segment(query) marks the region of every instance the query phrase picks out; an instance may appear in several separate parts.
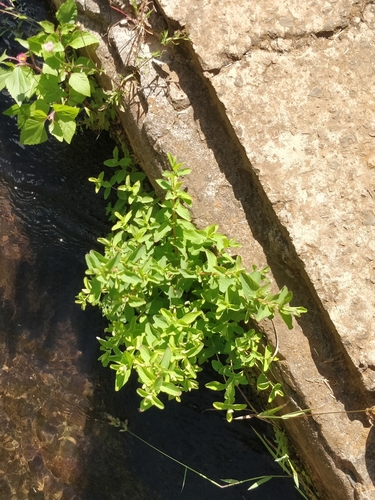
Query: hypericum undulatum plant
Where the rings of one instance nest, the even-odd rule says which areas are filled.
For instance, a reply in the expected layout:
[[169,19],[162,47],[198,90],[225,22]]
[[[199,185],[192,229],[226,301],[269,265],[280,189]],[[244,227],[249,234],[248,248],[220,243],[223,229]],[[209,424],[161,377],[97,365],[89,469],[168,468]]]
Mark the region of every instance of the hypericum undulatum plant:
[[87,267],[83,288],[76,300],[84,309],[88,303],[99,307],[109,323],[106,338],[99,339],[103,353],[100,358],[104,366],[109,366],[116,372],[115,387],[119,391],[126,383],[134,369],[141,385],[137,391],[141,398],[141,409],[145,410],[154,405],[159,408],[165,407],[159,395],[164,392],[168,397],[179,401],[182,393],[198,388],[197,374],[205,363],[211,363],[219,379],[206,384],[207,388],[224,393],[223,400],[214,403],[215,409],[226,410],[228,421],[232,420],[233,411],[246,409],[246,404],[236,403],[235,387],[249,384],[246,372],[250,369],[259,373],[256,386],[258,390],[270,390],[269,402],[282,392],[280,384],[272,382],[266,375],[275,356],[270,346],[264,345],[261,334],[249,326],[249,321],[272,318],[277,310],[288,326],[292,329],[292,316],[298,316],[306,311],[303,307],[290,307],[292,293],[285,286],[278,294],[270,294],[266,268],[259,270],[254,266],[250,273],[243,266],[240,257],[233,258],[228,252],[239,244],[218,232],[216,224],[199,231],[192,222],[188,208],[193,203],[190,195],[182,189],[181,178],[191,172],[169,154],[171,170],[163,173],[163,179],[156,181],[166,194],[162,200],[144,189],[145,175],[132,169],[132,161],[129,155],[119,160],[117,147],[112,159],[105,161],[106,166],[118,168],[110,180],[104,180],[104,173],[90,180],[95,183],[97,192],[103,187],[105,199],[115,190],[117,201],[108,207],[108,213],[114,224],[109,235],[98,240],[104,245],[104,252],[91,251],[86,257]]

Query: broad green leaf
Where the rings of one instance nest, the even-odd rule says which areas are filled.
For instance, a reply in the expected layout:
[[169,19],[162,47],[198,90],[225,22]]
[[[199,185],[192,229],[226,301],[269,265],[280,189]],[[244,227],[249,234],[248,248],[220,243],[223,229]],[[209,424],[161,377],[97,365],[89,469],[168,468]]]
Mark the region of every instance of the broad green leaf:
[[84,73],[72,73],[69,79],[69,85],[78,93],[83,95],[84,96],[90,96],[91,94],[89,81],[87,75]]
[[58,120],[66,121],[68,122],[75,119],[79,113],[80,109],[75,107],[59,104],[53,104],[52,108],[53,108],[56,113],[56,116]]
[[64,138],[64,135],[62,130],[58,122],[59,121],[54,121],[49,124],[49,131],[55,138],[61,142],[63,142]]
[[65,141],[69,144],[70,144],[72,139],[75,134],[76,130],[76,122],[71,120],[72,121],[58,120],[59,125],[63,133],[63,137]]
[[11,73],[12,72],[1,67],[0,68],[0,92],[6,85],[6,81]]
[[17,104],[15,104],[5,110],[3,113],[4,115],[9,116],[15,116],[19,114],[20,112],[20,106]]
[[21,143],[27,145],[32,145],[39,144],[45,142],[48,138],[47,133],[45,127],[45,120],[41,119],[30,118],[26,120],[26,121],[22,129],[21,128],[20,141]]
[[74,24],[76,20],[77,16],[77,8],[74,0],[67,0],[66,2],[62,4],[56,13],[56,17],[60,24]]
[[192,205],[192,198],[189,194],[184,191],[179,190],[177,193],[179,198],[188,205]]
[[59,83],[57,76],[50,74],[41,74],[38,84],[37,94],[42,97],[42,99],[48,103],[54,103],[59,101],[66,96],[64,91],[60,88]]
[[90,45],[99,43],[99,41],[95,36],[90,33],[86,31],[75,31],[71,36],[70,40],[68,41],[68,45],[69,45],[75,49],[77,49],[85,47]]
[[49,127],[50,133],[54,136],[61,142],[65,140],[69,145],[76,131],[76,121],[55,120],[55,121],[51,123]]
[[0,56],[0,63],[1,63],[6,60],[8,59],[8,56],[5,49],[4,51]]
[[21,46],[27,50],[31,49],[30,48],[29,44],[27,40],[24,40],[19,38],[15,38],[15,42],[16,40]]
[[55,32],[55,28],[54,24],[48,21],[43,21],[39,22],[39,24],[43,29],[45,32],[50,34]]
[[34,74],[32,70],[28,66],[24,66],[16,66],[8,77],[6,81],[6,87],[10,94],[17,104],[21,105],[27,95],[29,94],[30,90],[34,85]]
[[[53,75],[57,77],[58,76],[58,72],[57,69],[60,65],[60,63],[57,58],[53,65],[48,64],[44,63],[42,67],[42,74],[44,74]],[[51,62],[51,58],[50,57],[49,62]]]
[[241,273],[240,276],[240,280],[244,294],[247,299],[251,299],[257,294],[255,293],[258,288],[259,287],[254,287],[253,283],[245,273]]

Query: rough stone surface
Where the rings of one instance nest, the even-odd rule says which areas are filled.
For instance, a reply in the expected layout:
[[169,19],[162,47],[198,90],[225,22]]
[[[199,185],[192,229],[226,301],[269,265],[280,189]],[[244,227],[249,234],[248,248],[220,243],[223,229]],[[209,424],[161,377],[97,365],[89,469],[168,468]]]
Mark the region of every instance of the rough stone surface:
[[[375,375],[375,337],[373,332],[375,271],[374,259],[375,241],[375,145],[374,50],[375,6],[368,1],[342,0],[318,1],[276,0],[229,0],[222,2],[211,0],[159,0],[145,30],[141,23],[124,21],[124,16],[110,9],[111,25],[104,29],[105,22],[86,17],[81,20],[104,35],[99,57],[111,75],[130,75],[124,91],[124,109],[121,118],[134,151],[150,178],[155,179],[166,166],[166,152],[171,152],[193,169],[186,185],[194,200],[194,217],[199,226],[218,222],[221,230],[244,245],[240,252],[247,264],[270,265],[276,285],[288,285],[295,293],[296,303],[305,305],[310,311],[289,333],[281,324],[277,326],[281,358],[279,373],[290,402],[285,411],[301,408],[313,408],[316,414],[313,418],[294,419],[286,422],[291,439],[312,477],[314,484],[324,499],[375,499],[375,437],[364,412],[357,412],[374,405]],[[159,32],[167,24],[170,30],[186,28],[191,40],[178,46],[159,47]],[[108,13],[107,1],[83,3],[83,8]],[[152,55],[157,49],[164,50],[159,58]],[[132,14],[125,1],[121,7]],[[270,342],[274,341],[274,333],[269,329]]]

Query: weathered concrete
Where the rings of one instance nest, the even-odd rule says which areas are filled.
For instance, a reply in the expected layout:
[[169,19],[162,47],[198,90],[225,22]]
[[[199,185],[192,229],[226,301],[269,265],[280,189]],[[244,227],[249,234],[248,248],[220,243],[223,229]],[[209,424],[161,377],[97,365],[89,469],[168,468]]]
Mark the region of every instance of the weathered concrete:
[[[280,376],[291,403],[286,409],[313,407],[317,412],[341,412],[285,422],[293,442],[324,499],[375,499],[375,457],[373,432],[364,413],[345,413],[374,405],[375,373],[375,341],[372,324],[374,314],[375,184],[374,180],[375,152],[374,46],[375,8],[369,1],[340,0],[320,1],[275,0],[257,1],[160,0],[146,30],[141,24],[127,22],[103,0],[90,0],[80,4],[86,15],[82,22],[104,35],[98,56],[113,77],[129,74],[138,65],[136,76],[125,88],[122,120],[135,154],[152,180],[166,164],[165,153],[170,151],[194,170],[186,184],[194,199],[194,216],[198,224],[219,223],[221,230],[244,244],[241,252],[247,264],[269,265],[278,285],[288,284],[295,293],[296,303],[308,306],[309,312],[291,333],[279,324],[278,333],[282,358]],[[183,27],[189,32],[191,41],[165,49],[158,44],[158,34],[166,23],[171,30]],[[150,54],[159,48],[164,51],[156,60]],[[141,64],[134,58],[137,53],[144,58]]]

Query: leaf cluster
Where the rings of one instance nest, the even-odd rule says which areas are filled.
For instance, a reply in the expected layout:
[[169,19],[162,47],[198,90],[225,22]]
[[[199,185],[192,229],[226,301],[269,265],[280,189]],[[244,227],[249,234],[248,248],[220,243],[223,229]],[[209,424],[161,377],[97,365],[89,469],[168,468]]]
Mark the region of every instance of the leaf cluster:
[[126,383],[134,369],[141,385],[137,391],[141,398],[141,410],[154,406],[164,408],[161,393],[179,401],[182,393],[198,388],[197,375],[205,363],[211,363],[219,378],[205,385],[208,389],[223,392],[223,400],[214,402],[215,409],[225,410],[230,421],[235,410],[243,410],[247,405],[236,403],[236,386],[248,385],[247,370],[256,370],[259,374],[256,385],[258,390],[270,390],[269,401],[282,393],[280,384],[274,384],[267,375],[274,357],[271,347],[264,345],[261,334],[248,325],[251,320],[259,321],[265,318],[272,318],[277,310],[290,329],[293,316],[298,316],[306,310],[301,307],[290,307],[292,293],[285,286],[278,294],[271,294],[266,268],[261,270],[254,267],[250,273],[243,266],[240,257],[231,257],[230,250],[240,245],[218,232],[216,224],[200,230],[192,223],[189,208],[192,203],[191,197],[183,188],[182,178],[190,172],[169,155],[170,168],[157,182],[166,195],[161,200],[144,188],[145,174],[133,170],[130,156],[119,159],[117,147],[112,159],[105,161],[106,165],[117,169],[110,180],[105,180],[103,171],[98,178],[90,178],[98,191],[103,187],[105,199],[114,193],[117,199],[108,206],[108,215],[114,223],[111,234],[99,240],[104,246],[104,252],[91,251],[86,257],[87,269],[83,289],[76,300],[84,309],[88,303],[100,307],[109,324],[106,338],[99,340],[103,353],[99,360],[116,372],[115,387],[119,391]]
[[99,91],[92,76],[98,71],[93,62],[87,57],[77,57],[76,50],[98,43],[98,39],[90,33],[81,29],[77,22],[77,8],[74,0],[67,0],[56,13],[57,26],[48,21],[38,22],[41,32],[25,40],[16,39],[26,51],[15,57],[8,56],[5,50],[0,57],[0,90],[5,87],[16,103],[4,113],[16,117],[21,133],[20,139],[23,144],[37,144],[46,141],[48,137],[46,128],[48,124],[48,132],[59,140],[70,143],[76,130],[78,113],[83,110],[90,114],[92,107],[93,95],[97,95]]

